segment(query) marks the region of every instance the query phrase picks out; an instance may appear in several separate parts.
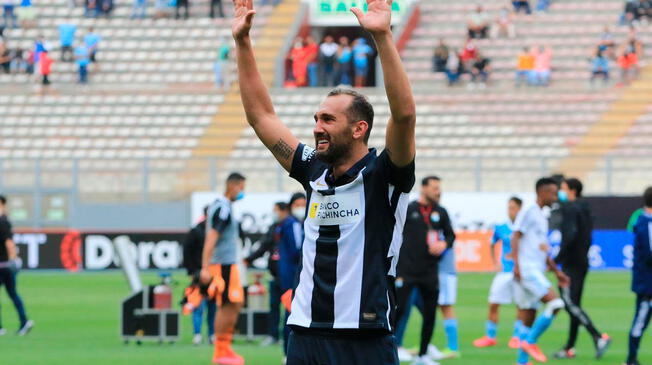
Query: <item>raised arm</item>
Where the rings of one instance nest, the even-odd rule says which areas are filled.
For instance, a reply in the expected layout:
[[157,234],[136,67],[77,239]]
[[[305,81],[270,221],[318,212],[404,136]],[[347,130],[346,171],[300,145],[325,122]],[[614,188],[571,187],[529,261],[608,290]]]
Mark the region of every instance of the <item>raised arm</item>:
[[392,0],[366,0],[368,5],[368,11],[365,15],[358,7],[351,9],[358,19],[360,25],[372,35],[377,47],[382,67],[385,86],[391,113],[386,132],[386,148],[393,163],[400,168],[406,166],[414,160],[416,151],[415,142],[416,109],[410,84],[397,49],[393,41],[391,30],[391,10]]
[[253,0],[234,0],[235,12],[232,28],[233,36],[235,40],[238,72],[240,93],[247,120],[265,146],[272,152],[274,156],[286,170],[290,171],[295,150],[299,144],[298,140],[276,115],[271,98],[258,70],[249,33],[252,25],[252,21],[255,14],[253,7]]

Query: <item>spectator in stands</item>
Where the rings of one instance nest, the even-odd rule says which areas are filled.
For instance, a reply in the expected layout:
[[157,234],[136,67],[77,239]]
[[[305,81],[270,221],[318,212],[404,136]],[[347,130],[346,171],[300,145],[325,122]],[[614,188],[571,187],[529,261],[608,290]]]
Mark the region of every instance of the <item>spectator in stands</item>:
[[225,16],[222,3],[222,0],[211,0],[210,3],[210,18],[215,18],[215,10],[216,6],[219,11],[219,17],[220,17],[224,18]]
[[351,79],[351,75],[352,67],[351,68],[352,56],[353,54],[350,46],[348,37],[342,36],[339,40],[339,48],[337,54],[336,82],[341,85],[352,85]]
[[306,50],[303,39],[298,36],[295,40],[294,47],[290,53],[290,57],[292,61],[292,71],[294,78],[296,87],[303,87],[307,86],[308,82],[307,75],[307,67],[308,63]]
[[184,9],[185,14],[184,15],[184,19],[188,19],[189,17],[189,5],[188,0],[176,0],[176,12],[175,19],[180,19],[180,8],[183,7]]
[[61,54],[60,59],[64,62],[72,62],[74,58],[73,55],[73,48],[77,26],[72,23],[69,18],[65,22],[59,25],[59,34],[60,38]]
[[36,55],[35,51],[32,49],[28,51],[27,56],[26,63],[27,61],[27,68],[26,72],[31,75],[34,73],[35,67],[35,61]]
[[609,80],[609,68],[610,70],[609,60],[599,48],[600,47],[596,47],[593,55],[590,60],[592,68],[592,73],[590,81],[592,86],[596,78],[602,77],[604,84],[607,84]]
[[460,59],[462,66],[463,71],[467,71],[471,69],[473,61],[475,60],[478,51],[474,41],[471,37],[467,38],[467,39],[461,54],[460,55]]
[[356,87],[363,87],[367,86],[367,79],[369,72],[369,58],[372,54],[373,50],[367,43],[366,39],[362,38],[358,38],[354,43],[352,51],[353,53],[355,84]]
[[108,18],[111,13],[113,9],[113,0],[96,0],[99,1],[100,11],[102,15],[106,18]]
[[91,62],[90,57],[90,51],[88,47],[85,42],[81,42],[75,49],[75,57],[78,67],[79,78],[78,82],[81,84],[88,84],[88,66]]
[[142,19],[146,18],[146,16],[147,0],[134,0],[132,10],[131,18],[133,19],[138,18]]
[[448,82],[448,86],[451,87],[455,85],[459,82],[460,76],[463,72],[463,65],[460,59],[457,49],[451,48],[449,51],[445,72],[447,77]]
[[172,7],[176,7],[176,0],[156,0],[155,7],[155,13],[153,17],[154,20],[158,19],[167,18],[170,16]]
[[270,4],[270,1],[274,7],[278,5],[279,4],[281,0],[262,0],[262,5],[265,6]]
[[533,73],[535,66],[536,60],[533,53],[529,47],[524,47],[522,51],[518,56],[517,61],[516,82],[516,86],[520,87],[524,81],[531,84],[533,79]]
[[228,84],[225,76],[227,73],[229,59],[231,48],[229,43],[223,36],[220,41],[216,60],[214,64],[215,83],[218,88],[222,89],[227,88]]
[[319,86],[328,86],[330,87],[335,86],[335,71],[337,59],[337,54],[339,47],[334,41],[333,35],[326,35],[319,49],[319,66],[320,64],[319,73]]
[[478,50],[471,69],[471,82],[469,85],[472,89],[476,86],[482,89],[486,88],[489,76],[490,70],[490,60],[482,55]]
[[531,9],[530,5],[529,0],[512,0],[512,4],[516,13],[523,12],[527,14],[531,14]]
[[537,2],[536,11],[539,13],[543,13],[547,12],[550,5],[551,0],[538,0]]
[[31,29],[36,27],[36,14],[35,10],[32,5],[31,0],[21,0],[20,8],[16,10],[17,17],[21,27],[25,29]]
[[28,61],[24,58],[25,54],[22,48],[17,48],[14,52],[12,56],[11,65],[11,69],[13,73],[20,73],[21,71],[24,73],[28,73]]
[[446,72],[450,49],[446,43],[445,40],[440,38],[439,43],[435,49],[433,55],[433,72],[437,73],[442,72]]
[[90,63],[97,63],[97,53],[99,49],[99,45],[102,38],[95,32],[93,27],[90,27],[87,34],[84,38],[84,42],[89,51]]
[[8,28],[10,27],[9,23],[11,22],[11,27],[16,28],[18,27],[17,23],[17,19],[15,11],[15,0],[3,0],[3,17],[4,27]]
[[505,37],[514,38],[516,37],[516,30],[514,22],[515,13],[505,6],[500,9],[499,13],[494,22],[494,24],[491,28],[491,38]]
[[37,71],[40,69],[37,67],[39,60],[40,62],[40,56],[42,52],[46,50],[47,47],[43,35],[39,35],[36,40],[34,44],[34,49],[33,47],[34,53],[33,62],[35,66],[35,70]]
[[87,17],[97,17],[98,13],[99,7],[97,0],[85,0],[85,11],[84,15]]
[[42,77],[41,83],[44,90],[48,88],[50,84],[50,76],[52,67],[53,59],[49,57],[49,52],[45,49],[41,54],[39,64],[40,68],[39,72]]
[[540,46],[533,51],[535,60],[534,69],[532,72],[532,79],[531,83],[536,86],[548,86],[550,80],[551,72],[551,66],[553,54],[551,47]]
[[11,72],[11,57],[9,48],[8,48],[4,42],[0,41],[0,66],[5,73],[8,74]]
[[605,26],[603,31],[600,36],[600,38],[598,43],[598,47],[605,52],[605,53],[609,58],[613,57],[614,49],[616,45],[613,34],[610,29],[609,26]]
[[470,15],[467,22],[468,36],[471,38],[480,39],[487,38],[490,23],[490,19],[489,15],[485,12],[483,6],[479,5],[476,8],[475,12]]
[[308,84],[310,87],[314,87],[318,86],[318,70],[319,66],[318,62],[319,52],[319,46],[311,35],[306,37],[304,44],[307,67]]
[[629,47],[625,47],[621,54],[620,54],[618,58],[618,62],[621,72],[621,85],[627,85],[637,77],[639,69],[638,61],[638,57],[635,51],[634,51]]

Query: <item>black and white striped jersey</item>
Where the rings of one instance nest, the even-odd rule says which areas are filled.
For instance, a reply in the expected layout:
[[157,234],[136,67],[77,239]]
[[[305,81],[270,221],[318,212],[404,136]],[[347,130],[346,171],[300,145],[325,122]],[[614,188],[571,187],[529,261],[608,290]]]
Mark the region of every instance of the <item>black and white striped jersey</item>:
[[300,272],[292,303],[292,310],[287,324],[303,328],[327,330],[376,330],[386,332],[392,331],[395,306],[394,293],[394,281],[401,244],[409,193],[415,183],[415,168],[414,163],[402,168],[395,167],[385,150],[379,156],[374,148],[339,179],[333,180],[331,167],[316,158],[314,149],[300,143],[295,154],[290,175],[304,186],[308,201],[306,218],[304,224],[305,234]]

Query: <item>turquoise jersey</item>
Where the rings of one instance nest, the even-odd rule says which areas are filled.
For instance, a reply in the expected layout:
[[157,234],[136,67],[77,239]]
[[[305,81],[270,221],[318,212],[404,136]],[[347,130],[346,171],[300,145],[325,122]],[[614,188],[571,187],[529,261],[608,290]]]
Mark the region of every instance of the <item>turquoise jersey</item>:
[[502,246],[501,263],[503,268],[503,272],[509,273],[513,271],[514,263],[513,257],[511,255],[512,251],[511,244],[511,237],[513,230],[511,224],[507,223],[500,225],[496,226],[494,232],[491,243],[493,247],[493,245],[500,241],[502,242]]

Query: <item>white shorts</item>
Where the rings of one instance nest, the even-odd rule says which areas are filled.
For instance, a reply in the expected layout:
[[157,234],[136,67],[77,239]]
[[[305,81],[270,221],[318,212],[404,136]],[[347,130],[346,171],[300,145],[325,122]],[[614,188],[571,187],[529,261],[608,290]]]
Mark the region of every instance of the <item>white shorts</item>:
[[520,309],[537,309],[538,306],[541,300],[548,292],[551,287],[551,284],[542,271],[536,270],[521,270],[521,281],[516,283],[515,288],[515,302]]
[[494,278],[490,290],[489,299],[489,303],[493,304],[497,304],[504,305],[510,304],[514,301],[515,283],[513,279],[513,273],[509,272],[499,272]]
[[439,273],[439,293],[438,304],[441,306],[456,305],[457,293],[458,279],[456,274],[443,273]]

